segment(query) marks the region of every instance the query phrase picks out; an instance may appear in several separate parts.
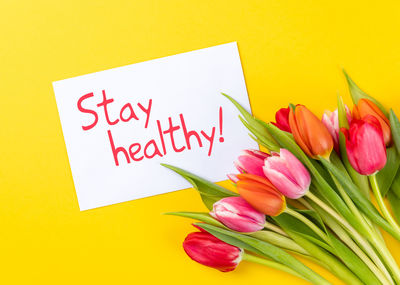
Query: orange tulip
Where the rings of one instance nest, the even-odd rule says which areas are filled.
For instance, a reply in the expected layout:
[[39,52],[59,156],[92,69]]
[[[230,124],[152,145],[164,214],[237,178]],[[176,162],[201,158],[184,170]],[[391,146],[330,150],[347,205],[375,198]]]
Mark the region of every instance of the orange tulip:
[[291,108],[289,116],[289,124],[294,138],[296,142],[302,149],[307,155],[313,158],[317,158],[320,156],[328,158],[333,148],[334,143],[331,135],[328,130],[322,122],[310,111],[306,107],[302,105],[297,105],[294,112]]
[[382,129],[385,145],[388,146],[390,145],[392,140],[391,137],[390,121],[388,119],[378,107],[371,101],[367,99],[360,99],[357,105],[354,105],[353,110],[353,117],[358,120],[363,119],[368,115],[371,115],[378,119]]
[[237,188],[239,193],[241,197],[247,201],[252,207],[260,212],[270,216],[277,216],[283,212],[286,208],[286,202],[285,198],[273,185],[269,180],[263,177],[258,176],[250,174],[240,174],[236,175],[237,179]]

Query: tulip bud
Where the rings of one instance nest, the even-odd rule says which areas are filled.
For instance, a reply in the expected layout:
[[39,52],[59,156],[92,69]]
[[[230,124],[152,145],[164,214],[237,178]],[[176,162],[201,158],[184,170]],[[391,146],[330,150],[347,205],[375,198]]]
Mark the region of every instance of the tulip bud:
[[183,243],[183,247],[188,256],[193,260],[203,265],[217,269],[223,272],[233,271],[242,259],[243,250],[237,247],[228,244],[218,239],[209,233],[207,232],[193,232],[187,236]]
[[[332,137],[334,142],[334,147],[335,151],[339,154],[340,153],[339,142],[339,124],[338,111],[337,109],[333,112],[329,111],[330,110],[325,111],[325,112],[322,117],[322,123],[325,125]],[[346,115],[348,122],[349,123],[350,123],[352,119],[351,113],[346,104],[345,106]]]
[[229,228],[235,231],[247,233],[256,232],[264,228],[264,224],[266,223],[266,218],[264,214],[257,211],[247,202],[243,198],[239,197],[228,197],[220,200],[213,204],[213,211],[209,214]]
[[290,109],[289,107],[287,108],[282,108],[277,111],[275,115],[275,117],[276,123],[272,122],[272,124],[282,130],[290,133],[291,131],[289,123],[289,117]]
[[264,159],[269,156],[268,154],[258,150],[244,150],[235,163],[234,163],[239,172],[244,173],[248,173],[261,176],[264,176],[262,169],[262,167],[264,164]]
[[329,158],[331,152],[333,148],[333,141],[332,137],[327,129],[321,121],[310,111],[306,107],[302,105],[297,105],[294,111],[292,108],[289,115],[289,122],[292,133],[294,138],[296,142],[302,149],[307,155],[313,158],[317,158],[320,156],[324,157]]
[[297,199],[305,195],[310,187],[311,179],[309,172],[304,166],[292,153],[285,149],[280,149],[280,153],[271,153],[272,155],[265,160],[265,165],[263,169],[265,175],[278,190],[285,196],[292,199]]
[[388,119],[378,107],[371,101],[367,99],[360,99],[357,105],[354,105],[353,112],[353,117],[357,119],[363,119],[365,116],[370,115],[374,116],[379,122],[381,126],[385,143],[386,146],[390,146],[392,138],[391,137],[390,121]]
[[264,177],[259,176],[250,174],[239,174],[237,176],[239,180],[237,183],[237,189],[241,197],[245,199],[253,208],[260,212],[270,216],[276,216],[283,212],[286,207],[286,203],[285,198],[275,187],[269,180]]
[[370,175],[375,173],[384,167],[387,159],[386,154],[386,148],[380,123],[377,118],[371,115],[367,115],[361,120],[353,119],[348,130],[342,128],[341,130],[345,136],[346,142],[346,149],[349,161],[353,168],[359,173],[363,175]]

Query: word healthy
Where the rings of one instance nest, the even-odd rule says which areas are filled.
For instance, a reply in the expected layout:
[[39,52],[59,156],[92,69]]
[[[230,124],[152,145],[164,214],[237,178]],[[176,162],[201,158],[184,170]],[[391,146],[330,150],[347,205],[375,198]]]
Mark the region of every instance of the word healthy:
[[[133,161],[138,162],[145,158],[150,159],[157,156],[160,157],[167,155],[167,147],[169,144],[169,149],[177,153],[187,150],[192,150],[193,139],[198,145],[201,148],[207,144],[208,148],[207,156],[211,156],[215,138],[216,126],[212,127],[208,134],[203,129],[198,132],[194,130],[188,130],[183,113],[179,114],[179,123],[174,123],[172,117],[168,117],[168,127],[164,130],[160,120],[156,120],[156,127],[158,131],[158,140],[152,139],[143,145],[139,142],[135,142],[126,147],[115,145],[114,140],[110,127],[122,123],[127,123],[133,120],[139,121],[141,117],[145,116],[145,120],[144,129],[148,129],[149,125],[152,107],[152,99],[149,99],[145,106],[140,103],[134,105],[127,103],[121,108],[119,114],[109,114],[108,106],[114,102],[114,98],[107,98],[105,90],[102,90],[102,101],[96,104],[96,111],[83,106],[84,102],[89,102],[86,100],[95,100],[94,92],[83,95],[77,100],[77,107],[79,111],[87,116],[90,116],[92,120],[90,124],[81,126],[83,131],[88,131],[96,127],[99,121],[100,114],[103,114],[109,128],[107,132],[111,152],[116,166],[120,166],[120,158],[123,156],[128,164]],[[219,142],[223,143],[225,138],[222,136],[223,126],[223,115],[222,106],[219,109]],[[183,135],[185,143],[181,146],[177,146],[176,139],[176,135]]]

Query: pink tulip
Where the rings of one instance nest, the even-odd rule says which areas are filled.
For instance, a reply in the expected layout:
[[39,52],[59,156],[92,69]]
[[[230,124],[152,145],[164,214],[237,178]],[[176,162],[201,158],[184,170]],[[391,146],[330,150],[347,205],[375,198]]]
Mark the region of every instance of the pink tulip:
[[270,156],[268,154],[258,150],[253,150],[249,149],[251,150],[244,150],[242,153],[234,163],[239,172],[244,173],[248,173],[260,176],[264,176],[262,169],[262,168],[264,164],[264,159]]
[[353,120],[350,125],[349,130],[343,128],[340,130],[344,133],[346,140],[346,149],[349,161],[353,168],[359,173],[363,175],[370,175],[376,173],[384,167],[387,159],[386,154],[386,149],[381,126],[378,120],[373,115],[367,115],[362,120],[354,119]]
[[[340,153],[339,142],[339,126],[338,111],[337,109],[333,112],[329,111],[330,110],[325,111],[325,112],[322,117],[322,122],[326,127],[331,135],[334,141],[334,146],[335,150],[338,154]],[[352,118],[351,113],[348,107],[345,105],[346,114],[348,122],[351,123]]]
[[183,242],[183,247],[188,256],[195,261],[203,265],[217,269],[223,272],[233,271],[242,259],[243,250],[237,247],[228,244],[218,239],[209,233],[203,231],[201,232],[194,232],[189,234]]
[[257,211],[247,202],[243,198],[239,197],[228,197],[220,200],[213,205],[213,211],[209,213],[211,215],[227,227],[235,231],[247,233],[256,232],[264,228],[264,225],[266,221],[266,218],[264,214]]
[[265,175],[278,190],[285,196],[292,199],[296,199],[302,197],[308,190],[311,182],[311,178],[309,173],[303,165],[292,153],[285,149],[280,149],[280,153],[270,153],[273,155],[265,159],[265,165],[263,169]]

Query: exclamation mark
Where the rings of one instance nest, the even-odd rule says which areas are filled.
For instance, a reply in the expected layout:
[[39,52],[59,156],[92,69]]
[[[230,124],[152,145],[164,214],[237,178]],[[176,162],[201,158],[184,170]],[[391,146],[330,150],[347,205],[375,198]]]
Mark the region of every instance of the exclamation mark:
[[219,126],[220,136],[219,140],[221,143],[224,142],[224,138],[222,137],[223,125],[223,118],[222,107],[220,107],[219,110]]

